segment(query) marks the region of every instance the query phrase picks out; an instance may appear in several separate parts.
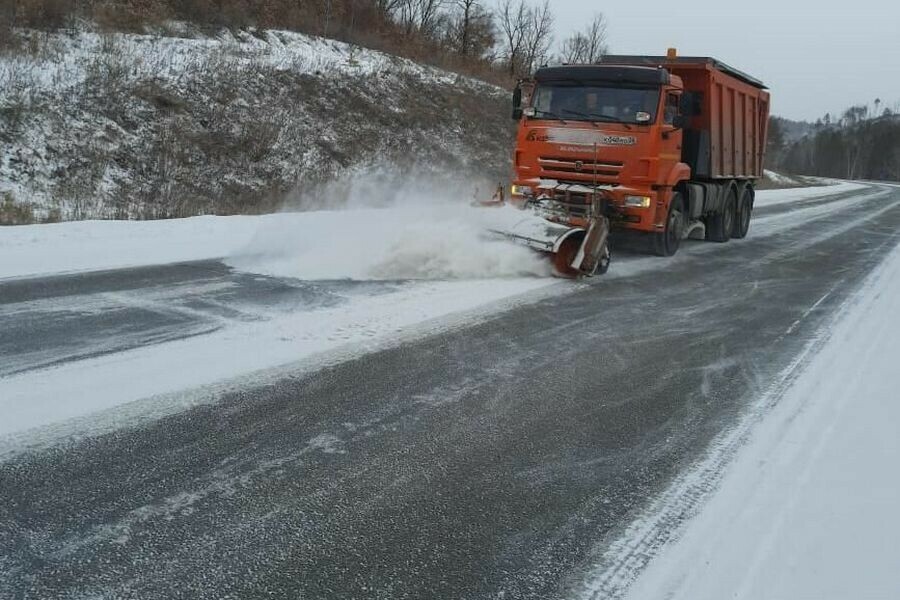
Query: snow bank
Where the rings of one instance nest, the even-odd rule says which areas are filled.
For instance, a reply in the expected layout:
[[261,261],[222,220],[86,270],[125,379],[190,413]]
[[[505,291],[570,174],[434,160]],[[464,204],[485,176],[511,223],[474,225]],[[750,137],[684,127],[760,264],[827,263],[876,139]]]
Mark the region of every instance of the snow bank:
[[864,184],[847,182],[832,181],[825,187],[818,186],[799,188],[791,188],[772,190],[763,190],[757,191],[754,203],[755,207],[774,205],[820,197],[830,196],[862,189],[868,187]]
[[550,276],[549,264],[528,249],[487,234],[492,215],[479,214],[480,210],[463,206],[446,206],[414,209],[396,208],[273,214],[262,216],[204,217],[158,221],[93,221],[0,228],[0,278],[35,276],[154,265],[221,258],[236,269],[269,275],[305,279],[395,280],[400,279],[462,279],[521,276]]
[[281,213],[260,216],[202,217],[153,221],[90,221],[0,228],[0,278],[24,277],[164,264],[220,258],[235,269],[269,275],[310,280],[329,279],[381,280],[420,279],[466,279],[552,275],[549,263],[530,250],[488,232],[523,218],[523,213],[512,208],[484,209],[457,203],[400,203],[393,206],[348,210]]
[[264,217],[241,216],[229,217],[203,217],[150,221],[85,221],[12,227],[0,227],[0,278],[25,277],[143,266],[216,258],[228,256],[251,241],[261,222],[275,215]]
[[879,270],[872,275],[857,298],[847,304],[828,341],[772,411],[757,428],[751,440],[728,469],[720,487],[702,511],[684,530],[681,538],[656,558],[629,591],[628,598],[639,600],[664,597],[672,599],[771,598],[900,598],[900,551],[896,548],[900,533],[900,484],[894,475],[900,455],[900,397],[897,392],[895,372],[900,350],[900,320],[896,312],[896,299],[900,294],[900,249],[895,249]]
[[[270,275],[310,279],[441,279],[549,275],[547,263],[526,249],[486,234],[486,230],[508,228],[523,218],[523,213],[512,209],[477,209],[451,199],[453,190],[463,186],[434,183],[413,189],[342,190],[345,210],[317,210],[256,216],[203,217],[150,221],[88,221],[0,228],[0,278],[35,276],[223,258],[234,268]],[[841,183],[827,187],[759,191],[756,206],[773,205],[863,189],[863,184]]]
[[771,170],[764,170],[763,175],[766,179],[776,185],[788,187],[797,187],[804,186],[804,183],[793,178],[776,172]]

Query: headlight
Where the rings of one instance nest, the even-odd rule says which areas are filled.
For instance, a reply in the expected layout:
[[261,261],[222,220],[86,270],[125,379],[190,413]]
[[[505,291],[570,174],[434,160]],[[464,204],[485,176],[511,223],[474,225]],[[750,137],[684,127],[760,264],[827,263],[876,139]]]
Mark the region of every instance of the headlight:
[[651,198],[647,196],[625,196],[624,203],[625,207],[636,208],[649,208],[651,204]]
[[533,191],[531,187],[527,186],[511,185],[511,196],[521,196],[532,195]]

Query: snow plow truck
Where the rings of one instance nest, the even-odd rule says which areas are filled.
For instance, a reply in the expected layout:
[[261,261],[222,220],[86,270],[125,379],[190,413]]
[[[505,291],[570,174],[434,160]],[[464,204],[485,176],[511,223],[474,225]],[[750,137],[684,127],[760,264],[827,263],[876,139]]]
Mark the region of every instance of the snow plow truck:
[[754,202],[754,182],[762,175],[770,96],[762,82],[710,57],[681,57],[671,48],[665,56],[606,56],[600,63],[542,67],[528,80],[520,81],[513,93],[513,118],[519,122],[514,157],[514,174],[508,195],[502,186],[495,201],[535,211],[547,226],[538,229],[532,225],[501,233],[553,256],[555,268],[560,275],[575,277],[605,272],[610,260],[608,237],[610,227],[644,233],[656,255],[672,256],[687,237],[722,242],[747,236]]

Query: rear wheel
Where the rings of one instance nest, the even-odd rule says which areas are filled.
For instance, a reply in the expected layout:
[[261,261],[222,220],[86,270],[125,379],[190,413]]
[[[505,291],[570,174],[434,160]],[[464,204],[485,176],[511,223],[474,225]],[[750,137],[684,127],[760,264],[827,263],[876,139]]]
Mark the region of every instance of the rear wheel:
[[670,204],[666,222],[666,226],[664,231],[653,234],[653,245],[654,253],[660,256],[671,256],[676,253],[680,245],[683,235],[685,225],[684,206],[683,196],[679,193],[675,192],[672,197]]
[[722,243],[730,240],[735,225],[737,209],[737,197],[735,188],[731,187],[727,192],[726,199],[722,208],[719,212],[713,214],[708,217],[706,234],[708,240]]
[[738,207],[737,217],[735,220],[732,232],[732,238],[738,239],[742,239],[747,236],[749,229],[752,210],[753,198],[753,193],[752,189],[749,185],[744,187]]

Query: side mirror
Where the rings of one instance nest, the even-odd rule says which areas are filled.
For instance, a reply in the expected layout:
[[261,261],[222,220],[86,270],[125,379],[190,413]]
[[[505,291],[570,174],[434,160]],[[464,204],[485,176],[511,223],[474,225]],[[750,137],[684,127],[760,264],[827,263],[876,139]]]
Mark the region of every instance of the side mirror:
[[521,119],[522,115],[522,89],[518,84],[513,91],[512,100],[512,118],[517,121]]

